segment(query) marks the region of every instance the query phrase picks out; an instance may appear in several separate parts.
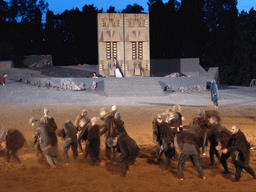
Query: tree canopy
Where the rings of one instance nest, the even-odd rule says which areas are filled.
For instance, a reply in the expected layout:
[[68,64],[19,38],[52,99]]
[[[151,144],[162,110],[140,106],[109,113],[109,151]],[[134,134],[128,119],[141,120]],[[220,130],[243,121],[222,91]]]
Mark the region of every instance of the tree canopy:
[[[238,14],[237,5],[237,0],[169,0],[166,4],[161,0],[148,0],[148,11],[150,18],[150,57],[153,59],[169,59],[193,57],[198,57],[202,66],[206,68],[217,66],[220,70],[220,82],[225,84],[248,85],[252,78],[256,78],[256,11],[252,8],[248,13],[243,11]],[[0,0],[0,60],[14,60],[16,66],[22,66],[22,56],[34,54],[49,54],[53,55],[53,61],[55,65],[73,65],[81,63],[98,64],[97,27],[97,13],[103,13],[103,9],[99,9],[93,5],[85,5],[80,12],[79,8],[64,11],[63,13],[55,15],[52,11],[48,9],[48,3],[43,0],[9,0],[11,1]],[[147,12],[143,7],[135,3],[127,6],[120,12],[125,13],[142,13]],[[115,6],[110,6],[106,13],[116,13]],[[46,15],[45,23],[42,22],[43,15]]]

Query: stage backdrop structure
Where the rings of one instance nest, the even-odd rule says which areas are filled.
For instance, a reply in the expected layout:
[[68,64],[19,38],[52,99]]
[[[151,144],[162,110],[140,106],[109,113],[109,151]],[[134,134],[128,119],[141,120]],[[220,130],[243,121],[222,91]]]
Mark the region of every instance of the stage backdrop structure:
[[149,30],[149,14],[133,14],[111,13],[98,13],[98,37],[99,69],[99,73],[104,76],[114,77],[114,62],[113,58],[116,57],[124,73],[125,77],[150,77],[150,47]]

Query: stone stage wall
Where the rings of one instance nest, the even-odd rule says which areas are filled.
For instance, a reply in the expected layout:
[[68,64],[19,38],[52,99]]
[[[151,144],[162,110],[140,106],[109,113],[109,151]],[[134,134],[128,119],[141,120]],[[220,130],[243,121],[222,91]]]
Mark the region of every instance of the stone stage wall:
[[98,91],[107,95],[108,96],[160,96],[166,94],[163,92],[170,90],[181,90],[179,89],[187,90],[197,86],[203,88],[201,89],[206,89],[207,83],[207,79],[204,77],[141,77],[119,78],[75,78],[41,78],[29,76],[30,77],[26,76],[22,78],[22,82],[28,82],[28,80],[30,84],[35,84],[40,83],[41,85],[49,83],[53,86],[59,86],[63,83],[67,83],[68,81],[73,82],[77,85],[84,83],[87,91],[91,91],[91,87],[93,83],[93,81],[97,82],[98,86],[96,89],[96,93]]

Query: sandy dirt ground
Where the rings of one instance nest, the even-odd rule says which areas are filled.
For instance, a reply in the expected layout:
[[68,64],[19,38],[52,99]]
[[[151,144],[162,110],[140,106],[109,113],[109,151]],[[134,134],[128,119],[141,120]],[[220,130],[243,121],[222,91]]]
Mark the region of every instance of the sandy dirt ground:
[[[160,161],[149,161],[156,152],[156,147],[153,141],[151,123],[153,114],[163,112],[169,106],[165,105],[141,106],[118,106],[118,110],[121,114],[127,131],[130,136],[135,139],[141,150],[135,164],[131,166],[126,178],[120,177],[116,165],[107,162],[105,166],[103,164],[96,166],[92,165],[89,160],[80,155],[77,162],[73,161],[71,151],[69,151],[71,162],[67,167],[63,161],[62,152],[63,141],[59,138],[58,142],[59,150],[58,164],[56,169],[51,169],[44,158],[36,157],[33,147],[32,142],[33,129],[29,126],[28,121],[30,117],[35,117],[40,118],[43,114],[44,107],[48,107],[59,128],[69,119],[74,121],[77,115],[85,108],[89,111],[88,117],[99,116],[99,109],[103,107],[109,108],[112,106],[86,106],[52,105],[48,106],[32,105],[20,105],[0,104],[0,129],[5,130],[11,128],[19,129],[25,136],[27,140],[27,144],[19,152],[18,154],[23,164],[17,164],[12,161],[8,164],[5,164],[3,150],[0,150],[0,191],[53,191],[120,191],[192,191],[255,191],[256,181],[248,173],[244,171],[240,182],[232,182],[235,172],[234,166],[229,158],[228,163],[230,168],[231,174],[227,175],[222,174],[223,168],[217,160],[215,166],[210,166],[208,151],[206,156],[201,156],[200,160],[206,176],[206,180],[200,179],[196,169],[190,161],[187,161],[184,172],[184,182],[177,179],[177,160],[172,161],[168,170],[163,170],[164,155]],[[246,135],[253,148],[251,151],[251,160],[250,165],[256,172],[256,142],[255,138],[256,134],[256,106],[223,106],[218,109],[222,115],[222,124],[230,129],[232,124],[237,124]],[[189,124],[192,118],[196,116],[200,107],[188,107],[182,107],[182,113],[185,118],[184,125]],[[101,150],[100,155],[101,159],[105,160],[104,145],[104,139],[102,136],[101,141]],[[211,107],[203,107],[206,109]]]

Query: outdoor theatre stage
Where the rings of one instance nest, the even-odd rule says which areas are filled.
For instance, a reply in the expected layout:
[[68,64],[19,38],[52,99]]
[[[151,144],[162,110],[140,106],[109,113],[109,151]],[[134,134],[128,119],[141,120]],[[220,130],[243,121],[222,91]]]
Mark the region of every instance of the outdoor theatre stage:
[[94,80],[98,85],[94,93],[104,94],[107,96],[162,96],[166,93],[164,91],[167,85],[171,89],[177,89],[181,87],[190,88],[196,86],[198,86],[206,88],[207,82],[206,77],[137,77],[117,78],[113,77],[105,78],[88,78],[76,77],[72,78],[52,77],[41,77],[25,76],[21,78],[24,82],[29,80],[30,84],[35,84],[39,82],[42,84],[50,83],[53,86],[59,86],[63,83],[67,83],[68,81],[73,82],[77,85],[84,83],[85,85],[86,91],[91,91],[91,87]]

